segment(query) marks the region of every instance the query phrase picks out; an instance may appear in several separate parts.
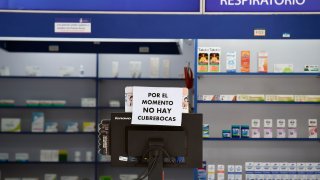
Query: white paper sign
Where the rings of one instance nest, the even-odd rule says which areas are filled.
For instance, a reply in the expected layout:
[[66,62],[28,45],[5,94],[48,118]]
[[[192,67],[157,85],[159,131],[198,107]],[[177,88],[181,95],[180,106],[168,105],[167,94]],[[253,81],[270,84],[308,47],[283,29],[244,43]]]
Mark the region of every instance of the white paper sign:
[[182,108],[181,104],[182,100],[183,88],[153,87],[133,87],[133,107],[132,120],[132,124],[154,125],[175,126],[181,126]]
[[91,33],[91,23],[89,22],[85,23],[69,22],[55,22],[54,27],[55,27],[54,32],[57,33]]

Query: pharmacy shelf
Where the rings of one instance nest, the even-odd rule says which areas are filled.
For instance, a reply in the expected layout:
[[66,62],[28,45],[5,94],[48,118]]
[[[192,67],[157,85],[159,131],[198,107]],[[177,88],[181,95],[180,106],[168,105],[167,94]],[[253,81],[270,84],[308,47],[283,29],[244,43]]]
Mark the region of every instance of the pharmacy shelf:
[[205,75],[208,76],[215,76],[219,75],[224,76],[243,76],[241,75],[248,76],[249,74],[249,76],[253,75],[251,76],[320,76],[320,73],[287,73],[271,73],[273,72],[265,73],[260,73],[256,72],[246,73],[237,72],[233,73],[222,72],[216,73],[202,73],[198,72],[197,76],[200,77]]
[[203,138],[204,141],[320,141],[320,138]]
[[296,104],[300,105],[305,104],[319,104],[320,106],[320,102],[275,102],[259,101],[208,101],[198,100],[197,103],[204,104]]
[[96,109],[96,107],[89,107],[73,106],[21,106],[17,105],[19,106],[0,106],[0,109]]
[[131,80],[129,81],[134,80],[144,80],[159,81],[172,81],[185,80],[182,78],[128,78],[130,77],[126,78],[106,78],[108,77],[102,78],[102,77],[97,79],[102,80]]
[[102,109],[125,109],[125,107],[124,106],[116,107],[105,106],[101,106],[97,108]]
[[53,133],[47,132],[0,132],[0,135],[96,135],[96,132],[51,132]]
[[96,80],[96,77],[75,77],[69,76],[71,77],[54,76],[0,76],[0,79],[54,79],[73,80],[77,79],[82,80]]
[[8,164],[19,164],[23,165],[38,164],[50,165],[50,164],[55,165],[68,164],[75,165],[84,164],[93,165],[97,162],[92,161],[94,162],[70,162],[72,161],[68,162],[44,162],[36,161],[20,162],[10,161],[8,162],[0,162],[0,165],[5,164],[5,165]]

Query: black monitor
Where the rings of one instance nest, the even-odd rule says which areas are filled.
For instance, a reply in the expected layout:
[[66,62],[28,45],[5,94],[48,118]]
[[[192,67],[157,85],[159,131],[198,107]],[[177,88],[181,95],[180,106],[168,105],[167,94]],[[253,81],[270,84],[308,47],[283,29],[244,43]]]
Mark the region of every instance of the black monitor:
[[181,167],[188,168],[198,168],[202,167],[202,114],[182,114],[182,126],[166,126],[144,125],[132,125],[131,122],[132,113],[111,113],[110,130],[110,141],[111,165],[121,167],[148,167],[144,176],[148,176],[150,180],[162,179],[160,173],[162,174],[162,167],[168,167],[177,168]]

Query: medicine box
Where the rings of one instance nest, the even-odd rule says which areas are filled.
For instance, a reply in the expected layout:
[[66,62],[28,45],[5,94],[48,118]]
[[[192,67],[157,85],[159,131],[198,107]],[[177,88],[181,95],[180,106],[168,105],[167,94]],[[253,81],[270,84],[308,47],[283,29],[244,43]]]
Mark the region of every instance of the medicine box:
[[21,130],[21,119],[19,118],[2,118],[1,121],[1,131],[4,132],[20,132]]
[[206,138],[210,137],[209,126],[209,124],[203,124],[203,137]]
[[95,132],[95,122],[83,122],[83,132]]
[[0,153],[0,162],[5,162],[9,161],[9,153]]
[[42,112],[33,112],[32,115],[32,123],[31,127],[32,125],[31,131],[34,132],[44,132],[45,120],[44,113]]
[[45,174],[44,176],[44,180],[57,180],[57,174]]
[[78,132],[79,130],[79,126],[78,122],[66,122],[66,127],[65,132]]
[[45,132],[53,133],[54,132],[58,132],[58,123],[56,122],[45,122]]

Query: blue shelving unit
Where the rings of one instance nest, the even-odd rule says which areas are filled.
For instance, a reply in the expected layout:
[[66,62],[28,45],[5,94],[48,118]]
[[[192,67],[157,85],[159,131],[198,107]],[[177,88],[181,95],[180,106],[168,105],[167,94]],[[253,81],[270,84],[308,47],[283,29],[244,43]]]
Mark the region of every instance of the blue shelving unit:
[[45,79],[43,80],[53,79],[70,80],[96,80],[96,77],[65,77],[49,76],[0,76],[0,79]]
[[99,78],[99,80],[131,80],[129,81],[135,80],[139,81],[140,80],[144,80],[159,81],[176,81],[185,80],[182,78]]
[[238,72],[232,73],[223,72],[219,72],[217,73],[197,73],[198,78],[199,77],[204,76],[320,76],[320,73],[305,73],[301,72],[291,73],[275,73],[271,72],[267,73],[261,73],[257,72],[245,73]]
[[98,133],[94,132],[51,132],[53,133],[45,132],[0,132],[0,135],[95,135]]
[[319,104],[320,106],[320,102],[277,102],[261,101],[208,101],[198,100],[197,103],[206,104],[291,104],[295,105],[296,103],[296,105],[311,104]]
[[26,165],[35,164],[52,165],[60,165],[64,164],[75,165],[93,165],[97,162],[44,162],[36,161],[20,162],[11,161],[7,162],[0,162],[0,165],[7,164],[13,164]]
[[93,110],[97,108],[95,107],[89,107],[73,106],[0,106],[0,109],[93,109]]

